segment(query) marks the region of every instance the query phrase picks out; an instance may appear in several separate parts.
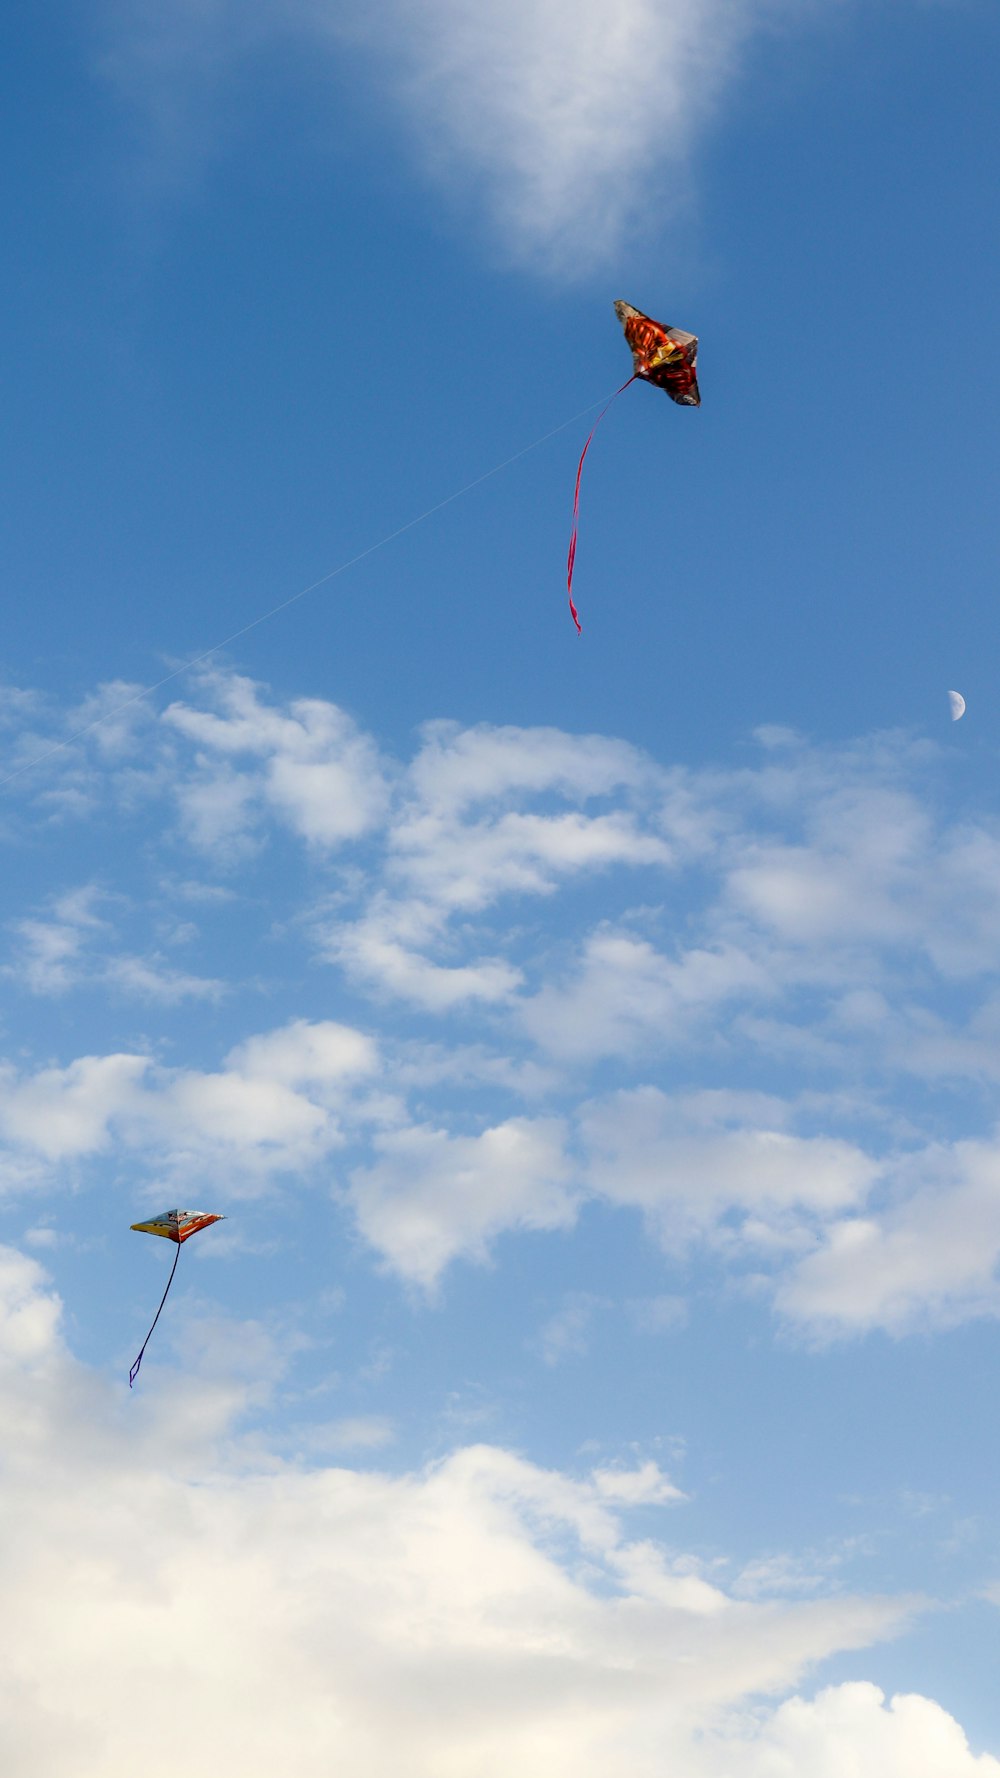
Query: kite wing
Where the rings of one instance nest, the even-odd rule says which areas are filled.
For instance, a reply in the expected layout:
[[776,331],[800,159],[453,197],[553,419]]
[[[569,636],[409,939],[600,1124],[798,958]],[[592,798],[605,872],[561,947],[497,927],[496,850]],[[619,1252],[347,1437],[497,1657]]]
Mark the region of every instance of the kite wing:
[[202,1229],[224,1218],[217,1214],[175,1209],[163,1212],[157,1216],[129,1226],[136,1232],[144,1232],[172,1240],[180,1244]]
[[634,375],[663,389],[680,405],[700,406],[700,395],[696,374],[698,337],[681,329],[664,326],[620,299],[613,304],[633,356]]
[[171,1286],[176,1269],[182,1243],[201,1230],[224,1218],[217,1213],[204,1213],[175,1209],[166,1211],[152,1218],[129,1226],[135,1231],[147,1233],[171,1240],[176,1244],[177,1249],[161,1302],[138,1355],[130,1371],[129,1380],[131,1389],[138,1374],[146,1347],[158,1321]]

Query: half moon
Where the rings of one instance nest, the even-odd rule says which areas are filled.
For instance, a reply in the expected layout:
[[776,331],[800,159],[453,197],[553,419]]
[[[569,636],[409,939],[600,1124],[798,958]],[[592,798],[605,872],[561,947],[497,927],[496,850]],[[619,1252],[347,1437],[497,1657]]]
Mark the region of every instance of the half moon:
[[966,711],[966,702],[963,696],[955,690],[949,690],[947,694],[949,702],[951,717],[952,721],[959,721]]

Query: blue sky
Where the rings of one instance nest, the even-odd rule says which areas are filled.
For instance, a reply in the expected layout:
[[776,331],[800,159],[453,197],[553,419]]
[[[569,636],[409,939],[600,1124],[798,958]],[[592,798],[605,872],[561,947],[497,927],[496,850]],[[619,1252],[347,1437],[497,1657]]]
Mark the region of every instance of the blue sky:
[[[1000,22],[990,5],[566,0],[381,0],[360,19],[330,0],[216,5],[38,6],[4,22],[5,596],[1,663],[0,1350],[4,1596],[15,1628],[0,1720],[6,1770],[70,1775],[328,1773],[629,1778],[987,1778],[1000,1772],[995,1414],[1000,1213],[1000,834],[996,798],[996,107]],[[701,336],[699,411],[637,386],[608,413],[587,462],[576,582],[582,639],[566,612],[564,568],[574,471],[587,428],[629,366],[610,303],[619,296]],[[134,1393],[126,1379],[171,1259],[128,1225],[169,1202],[227,1215],[190,1243]],[[184,1718],[165,1722],[156,1700],[180,1680]]]

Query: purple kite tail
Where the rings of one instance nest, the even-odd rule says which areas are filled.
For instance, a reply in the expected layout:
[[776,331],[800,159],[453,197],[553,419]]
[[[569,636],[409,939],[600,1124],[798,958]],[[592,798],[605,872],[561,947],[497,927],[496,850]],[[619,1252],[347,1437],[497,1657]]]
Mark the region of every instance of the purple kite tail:
[[180,1254],[180,1243],[178,1242],[174,1260],[161,1301],[153,1321],[135,1361],[130,1370],[129,1377],[130,1388],[132,1388],[139,1371],[146,1347],[158,1321],[173,1280]]

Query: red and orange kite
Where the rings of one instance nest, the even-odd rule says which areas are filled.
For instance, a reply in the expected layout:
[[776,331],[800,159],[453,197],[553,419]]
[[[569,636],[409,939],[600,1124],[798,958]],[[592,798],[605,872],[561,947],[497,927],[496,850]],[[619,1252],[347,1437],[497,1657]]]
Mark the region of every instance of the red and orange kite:
[[580,486],[584,460],[597,427],[613,400],[636,380],[644,380],[665,391],[676,403],[686,406],[700,406],[700,396],[696,373],[698,338],[693,334],[659,323],[620,299],[614,306],[633,356],[633,373],[601,411],[583,447],[576,476],[573,511],[573,525],[567,561],[567,582],[571,615],[579,634],[581,627],[572,592],[578,525]]

